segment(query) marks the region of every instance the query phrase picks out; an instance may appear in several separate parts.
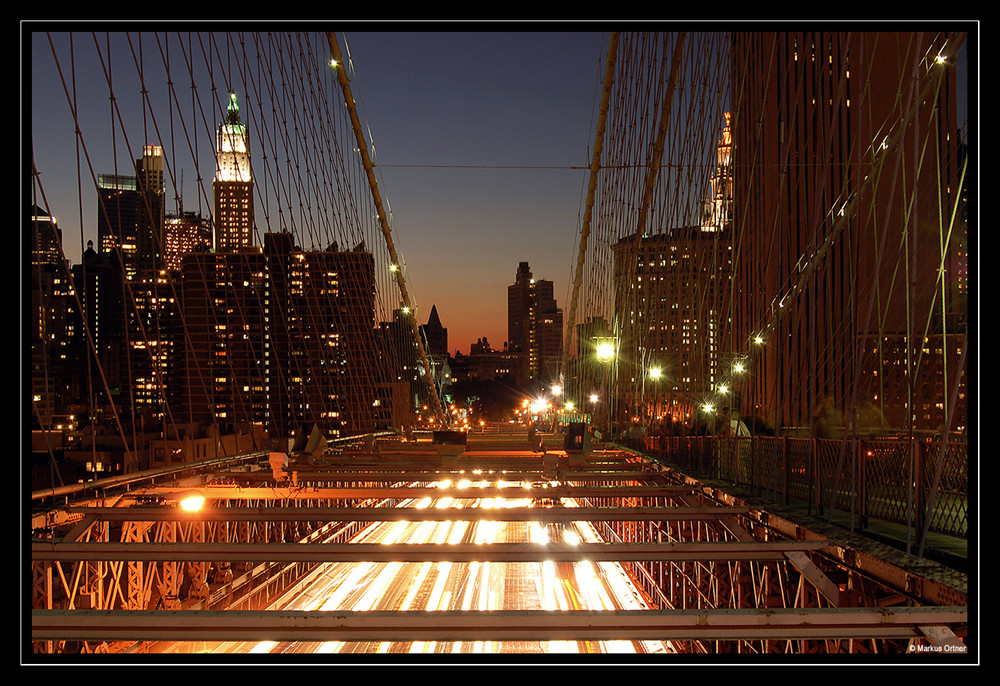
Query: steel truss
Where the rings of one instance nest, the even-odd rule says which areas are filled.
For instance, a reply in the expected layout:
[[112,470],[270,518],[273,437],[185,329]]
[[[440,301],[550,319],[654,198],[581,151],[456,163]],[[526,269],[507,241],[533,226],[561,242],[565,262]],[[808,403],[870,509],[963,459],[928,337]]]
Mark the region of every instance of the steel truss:
[[[654,638],[669,641],[679,653],[902,653],[914,645],[935,646],[936,650],[965,651],[967,600],[964,593],[819,535],[679,473],[620,451],[595,452],[586,463],[542,464],[542,458],[508,450],[509,478],[545,479],[560,484],[545,493],[575,507],[447,510],[395,507],[404,498],[431,495],[471,496],[458,487],[440,488],[439,478],[467,476],[474,467],[487,472],[505,462],[494,454],[467,452],[453,468],[395,461],[383,447],[380,455],[359,453],[341,463],[291,474],[292,483],[266,483],[266,472],[226,473],[219,484],[207,478],[197,485],[214,505],[196,516],[148,499],[167,498],[193,483],[144,488],[107,502],[62,507],[50,518],[62,525],[32,542],[32,639],[35,652],[115,650],[144,641],[248,639],[264,635],[291,641],[324,640],[448,640],[448,636],[485,640]],[[619,561],[651,609],[646,611],[449,613],[445,612],[294,613],[265,611],[270,602],[322,563],[334,561],[573,561],[582,559]],[[370,522],[424,520],[591,521],[606,543],[533,545],[365,545],[349,541]],[[501,490],[511,498],[527,490],[508,487]],[[493,489],[475,488],[472,497],[486,497]]]

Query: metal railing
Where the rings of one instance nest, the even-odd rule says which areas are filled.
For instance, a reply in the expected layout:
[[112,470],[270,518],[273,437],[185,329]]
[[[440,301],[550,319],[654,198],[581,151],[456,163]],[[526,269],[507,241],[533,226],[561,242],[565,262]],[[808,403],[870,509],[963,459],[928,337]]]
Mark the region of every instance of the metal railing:
[[921,439],[868,439],[842,440],[782,437],[666,436],[646,439],[633,446],[669,462],[747,488],[784,505],[804,505],[811,514],[822,515],[837,511],[850,515],[852,526],[867,528],[870,518],[902,525],[919,535],[930,531],[966,539],[968,535],[968,444]]

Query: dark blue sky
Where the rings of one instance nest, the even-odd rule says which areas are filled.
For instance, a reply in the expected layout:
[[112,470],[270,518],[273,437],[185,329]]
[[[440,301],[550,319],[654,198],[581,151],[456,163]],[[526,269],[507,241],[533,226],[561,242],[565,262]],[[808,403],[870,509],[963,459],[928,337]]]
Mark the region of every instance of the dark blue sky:
[[606,42],[606,35],[567,33],[347,34],[346,43],[356,69],[356,82],[375,144],[375,149],[412,286],[425,315],[434,303],[450,335],[450,347],[467,353],[469,344],[484,335],[497,348],[506,340],[506,294],[521,260],[529,262],[535,277],[553,280],[559,305],[568,308],[568,289],[585,190]]

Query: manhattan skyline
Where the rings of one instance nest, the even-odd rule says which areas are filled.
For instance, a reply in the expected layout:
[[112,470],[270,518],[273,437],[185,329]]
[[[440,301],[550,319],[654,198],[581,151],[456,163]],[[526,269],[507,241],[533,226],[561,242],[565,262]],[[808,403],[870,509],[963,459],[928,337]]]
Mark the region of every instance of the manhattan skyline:
[[[364,125],[371,135],[373,159],[421,324],[435,305],[449,335],[450,352],[467,351],[482,336],[498,349],[507,340],[506,293],[520,262],[527,261],[538,278],[552,279],[560,308],[568,306],[570,280],[588,174],[589,156],[607,37],[601,33],[557,32],[344,32],[342,50],[353,63],[352,87]],[[96,241],[96,194],[83,183],[81,233],[72,116],[46,33],[31,35],[31,146],[49,211],[60,222],[67,259],[76,264],[88,239]],[[111,141],[112,116],[125,118],[133,111],[136,122],[125,122],[129,132],[143,130],[139,83],[120,85],[123,79],[133,79],[136,68],[120,57],[112,67],[119,110],[113,113],[107,102],[107,82],[91,36],[74,35],[75,74],[68,74],[69,39],[64,33],[51,38],[68,83],[75,77],[85,161],[96,173],[129,173],[127,165],[150,140]],[[184,210],[209,214],[202,187],[209,186],[215,163],[211,150],[198,150],[200,169],[180,162],[176,184],[182,187]],[[261,134],[250,121],[251,161],[260,163]],[[159,59],[153,36],[143,34],[142,45],[148,60]],[[138,33],[129,46],[121,34],[110,37],[124,46],[115,56],[137,51]],[[167,211],[175,211],[174,191],[168,182]],[[258,214],[258,236],[270,229]]]

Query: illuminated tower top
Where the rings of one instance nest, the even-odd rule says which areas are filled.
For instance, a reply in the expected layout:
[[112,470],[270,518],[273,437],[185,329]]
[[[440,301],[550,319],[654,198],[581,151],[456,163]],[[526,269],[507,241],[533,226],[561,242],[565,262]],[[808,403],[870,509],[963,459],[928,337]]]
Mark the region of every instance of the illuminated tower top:
[[250,165],[248,131],[240,119],[236,95],[231,92],[225,118],[219,126],[217,136],[217,169],[213,185],[214,199],[214,212],[213,223],[216,250],[223,252],[237,252],[251,248],[254,222],[253,209],[253,184]]
[[227,183],[235,182],[242,183],[251,183],[249,155],[249,144],[247,127],[241,122],[236,93],[230,93],[230,99],[225,118],[218,128],[217,137],[217,168],[215,181]]
[[715,172],[710,180],[710,186],[708,195],[703,204],[702,231],[724,231],[728,226],[730,218],[732,194],[732,170],[730,164],[730,159],[732,148],[732,137],[730,125],[731,114],[727,112],[724,117],[726,121],[722,134],[717,146],[717,164]]

